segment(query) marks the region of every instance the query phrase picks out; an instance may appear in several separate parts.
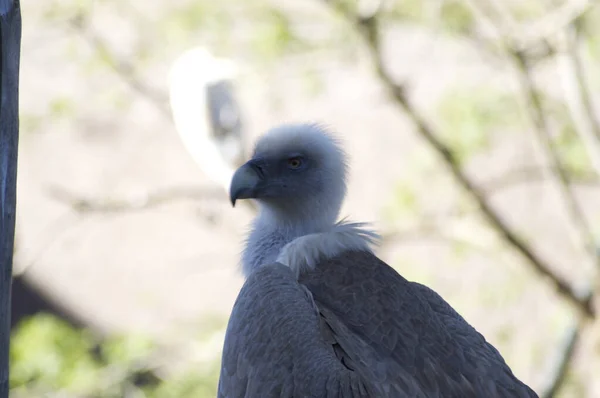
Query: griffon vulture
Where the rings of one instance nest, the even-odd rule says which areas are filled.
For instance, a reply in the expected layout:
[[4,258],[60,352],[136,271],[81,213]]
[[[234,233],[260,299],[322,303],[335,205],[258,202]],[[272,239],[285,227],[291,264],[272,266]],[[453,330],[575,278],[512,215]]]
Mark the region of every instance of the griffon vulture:
[[378,236],[364,225],[337,220],[346,191],[347,159],[338,141],[321,126],[308,124],[278,126],[258,140],[252,158],[235,172],[231,182],[230,197],[232,204],[241,199],[255,198],[259,206],[259,212],[252,225],[242,257],[242,268],[246,279],[233,308],[226,332],[218,391],[218,397],[458,397],[537,397],[536,393],[515,376],[500,354],[442,298],[426,286],[408,281],[373,254],[372,247]]

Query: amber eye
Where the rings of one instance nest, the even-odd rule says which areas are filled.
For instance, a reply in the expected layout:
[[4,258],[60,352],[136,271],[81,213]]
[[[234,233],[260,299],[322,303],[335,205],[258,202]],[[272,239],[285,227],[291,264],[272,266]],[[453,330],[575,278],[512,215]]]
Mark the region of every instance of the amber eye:
[[302,164],[302,159],[298,157],[293,157],[288,159],[288,166],[293,169],[298,169]]

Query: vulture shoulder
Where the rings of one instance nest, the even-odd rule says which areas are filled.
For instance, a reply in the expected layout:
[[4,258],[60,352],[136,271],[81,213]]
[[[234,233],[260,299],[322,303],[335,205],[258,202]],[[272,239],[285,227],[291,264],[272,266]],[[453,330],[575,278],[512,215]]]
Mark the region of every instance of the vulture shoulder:
[[259,268],[251,274],[244,284],[234,305],[226,332],[218,391],[218,397],[361,397],[379,396],[360,375],[346,367],[337,357],[325,325],[322,321],[309,291],[299,283],[290,269],[283,265],[276,263]]
[[516,378],[497,350],[434,291],[420,284],[408,281],[372,253],[364,251],[347,251],[331,259],[320,262],[314,269],[300,275],[299,282],[308,288],[321,314],[331,329],[341,352],[345,352],[356,371],[367,376],[389,396],[434,397],[537,397],[536,393]]

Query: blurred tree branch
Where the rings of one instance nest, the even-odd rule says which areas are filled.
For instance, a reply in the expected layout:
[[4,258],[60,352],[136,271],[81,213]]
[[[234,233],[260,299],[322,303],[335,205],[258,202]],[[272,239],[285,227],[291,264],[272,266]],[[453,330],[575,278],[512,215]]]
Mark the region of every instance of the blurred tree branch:
[[[77,213],[121,213],[144,210],[177,201],[190,200],[209,200],[214,199],[219,200],[223,199],[223,193],[221,189],[212,185],[202,186],[186,185],[161,188],[135,195],[129,198],[107,198],[103,199],[83,197],[61,186],[54,185],[47,188],[47,193],[51,198],[67,205]],[[481,190],[489,195],[498,193],[515,185],[533,182],[545,182],[544,172],[538,167],[533,166],[505,172],[498,176],[489,178],[480,183]],[[570,183],[600,188],[600,177],[592,174],[570,175]]]
[[[479,183],[480,188],[489,194],[493,194],[516,185],[524,183],[537,182],[544,182],[546,179],[546,173],[539,167],[534,166],[530,167],[526,167],[505,172],[498,176],[489,178]],[[593,173],[585,173],[581,174],[569,173],[569,183],[573,185],[577,184],[584,186],[600,188],[600,176]]]
[[596,171],[600,176],[600,123],[596,115],[591,94],[588,89],[590,85],[585,75],[584,67],[579,52],[580,33],[576,21],[559,34],[558,69],[563,85],[567,105],[576,128],[588,151],[588,155]]
[[454,236],[453,234],[443,231],[439,224],[435,223],[430,224],[424,223],[420,225],[400,231],[394,231],[386,232],[381,234],[381,241],[379,247],[383,249],[399,243],[411,243],[429,241],[436,241],[450,245],[467,248],[487,256],[492,255],[492,249],[480,244],[475,243],[471,240]]
[[567,375],[571,359],[578,345],[582,331],[584,327],[584,322],[580,320],[567,329],[565,340],[557,353],[557,357],[552,374],[548,377],[546,385],[542,389],[541,398],[551,398],[555,396]]
[[73,210],[78,213],[119,213],[145,210],[159,206],[171,202],[183,200],[204,200],[211,199],[222,200],[224,196],[222,189],[205,186],[183,186],[162,188],[126,199],[94,199],[84,198],[62,187],[56,186],[52,186],[48,188],[48,194],[54,199],[69,206]]
[[[488,31],[490,36],[488,40],[500,40],[501,44],[522,53],[528,53],[538,47],[545,47],[548,51],[550,47],[549,42],[553,36],[569,26],[587,13],[595,3],[591,0],[576,0],[568,1],[549,12],[537,21],[529,22],[524,26],[516,22],[504,5],[500,1],[464,0],[479,21]],[[495,14],[492,20],[487,14]],[[490,43],[484,43],[487,47]]]
[[[170,105],[167,93],[153,87],[140,77],[132,61],[118,55],[104,39],[94,30],[90,21],[91,15],[80,13],[69,20],[71,28],[83,37],[130,89],[153,104],[162,115],[171,122],[175,121],[175,128],[178,132],[186,151],[190,154],[192,158],[209,177],[223,186],[227,192],[229,183],[228,173],[234,174],[230,169],[231,165],[223,158],[223,154],[217,154],[218,164],[211,156],[206,156],[207,152],[197,149],[206,147],[211,155],[221,150],[215,144],[216,139],[204,139],[200,133],[205,127],[204,120],[198,126],[196,118],[178,118],[185,123],[178,123],[177,113],[174,107],[172,91]],[[103,204],[89,202],[79,204],[83,206],[92,205],[87,211],[95,210],[107,212],[124,211],[138,209],[136,204],[123,202],[119,203]],[[199,198],[203,195],[195,189],[185,192],[154,192],[148,200],[164,202],[176,198],[183,198],[187,195],[191,198]],[[201,74],[206,71],[194,70],[182,77],[193,80],[197,74]],[[256,212],[256,205],[252,202],[245,202],[241,205]],[[219,170],[213,175],[207,168],[204,158],[213,159],[210,164],[211,170]],[[195,99],[196,103],[188,98],[192,106],[207,106],[204,102]],[[180,113],[189,112],[189,107],[185,107]],[[198,90],[198,96],[202,97],[204,93]],[[167,197],[159,199],[164,193]],[[211,191],[210,196],[217,193]],[[203,91],[206,86],[198,89]]]
[[83,39],[87,41],[94,50],[103,57],[106,62],[121,79],[126,84],[135,92],[148,100],[155,105],[158,110],[167,118],[171,118],[167,95],[163,92],[150,86],[136,74],[136,70],[131,61],[119,56],[112,50],[110,46],[91,26],[89,22],[89,16],[84,14],[80,14],[70,20],[70,25],[72,29],[80,34]]
[[574,0],[566,2],[552,11],[548,12],[543,18],[524,27],[516,31],[512,35],[512,41],[518,44],[519,50],[523,51],[525,48],[533,46],[547,40],[552,35],[566,28],[581,17],[592,8],[594,1],[588,0]]
[[542,149],[542,153],[545,161],[548,165],[548,178],[561,198],[564,207],[570,220],[570,226],[574,242],[580,247],[582,251],[590,256],[592,261],[599,263],[595,251],[596,243],[590,226],[571,188],[571,182],[553,142],[549,124],[546,117],[540,96],[534,85],[532,72],[527,61],[519,51],[512,54],[515,58],[522,87],[526,95],[532,120],[535,126],[534,131]]
[[[593,232],[579,203],[572,188],[572,181],[561,160],[552,138],[553,136],[540,93],[536,87],[531,62],[526,53],[509,40],[508,32],[501,23],[495,21],[493,17],[487,16],[488,23],[494,24],[504,43],[504,47],[507,57],[512,59],[521,88],[525,106],[529,113],[533,126],[533,132],[541,150],[541,154],[546,167],[544,168],[545,174],[559,196],[569,220],[568,227],[571,231],[571,238],[584,254],[587,261],[600,267],[600,258]],[[573,53],[577,48],[565,49],[568,58],[563,63],[563,79],[568,78],[571,83],[576,82],[576,86],[571,85],[571,92],[569,108],[576,124],[578,133],[586,142],[594,141],[588,148],[594,165],[595,165],[596,145],[594,126],[595,117],[585,89],[581,89],[583,82],[581,67]],[[554,397],[564,381],[585,322],[581,321],[569,329],[568,338],[559,353],[555,368],[542,395],[546,398]],[[590,285],[582,298],[593,304],[594,289]],[[575,29],[575,25],[582,14],[575,14],[564,29]],[[489,0],[497,11],[503,8],[496,0]],[[508,12],[505,10],[500,12],[505,21],[511,18]],[[473,8],[477,8],[482,3],[470,1]],[[478,10],[479,15],[485,14],[485,10]],[[507,25],[515,28],[511,20]],[[577,45],[571,41],[570,46]]]
[[587,317],[594,318],[595,312],[592,303],[591,297],[581,297],[568,282],[553,272],[550,266],[528,245],[518,236],[491,205],[485,195],[462,169],[449,148],[438,137],[440,136],[428,122],[417,111],[406,94],[405,86],[396,82],[386,70],[381,49],[380,36],[379,13],[382,6],[381,1],[370,2],[368,9],[356,14],[345,5],[335,1],[323,0],[355,27],[365,41],[372,61],[378,77],[395,102],[412,121],[415,125],[418,133],[440,157],[448,170],[459,184],[477,203],[482,214],[497,233],[526,259],[528,264],[537,272],[551,281],[559,294],[572,304],[576,309]]
[[[596,255],[596,244],[592,231],[580,206],[571,188],[571,182],[558,153],[552,138],[552,131],[543,105],[541,96],[535,85],[531,63],[524,51],[514,45],[511,40],[508,28],[513,28],[516,24],[508,11],[495,0],[488,0],[490,5],[496,10],[497,17],[486,15],[486,10],[481,8],[482,2],[468,0],[473,9],[478,9],[477,14],[485,17],[488,23],[494,26],[504,44],[504,47],[508,57],[512,59],[523,94],[525,104],[534,127],[533,131],[537,141],[540,145],[543,161],[548,166],[543,169],[547,172],[548,179],[552,184],[558,195],[570,220],[571,237],[576,244],[584,253],[588,253],[589,259],[597,264],[600,260]],[[581,17],[582,13],[574,13],[569,23],[575,23],[577,19]]]

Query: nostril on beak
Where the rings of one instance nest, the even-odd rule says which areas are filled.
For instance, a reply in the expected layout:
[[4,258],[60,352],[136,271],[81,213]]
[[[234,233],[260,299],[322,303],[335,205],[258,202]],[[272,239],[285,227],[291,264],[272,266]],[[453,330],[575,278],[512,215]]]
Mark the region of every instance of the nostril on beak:
[[263,166],[257,163],[252,163],[252,166],[259,176],[260,178],[264,178],[264,173]]

